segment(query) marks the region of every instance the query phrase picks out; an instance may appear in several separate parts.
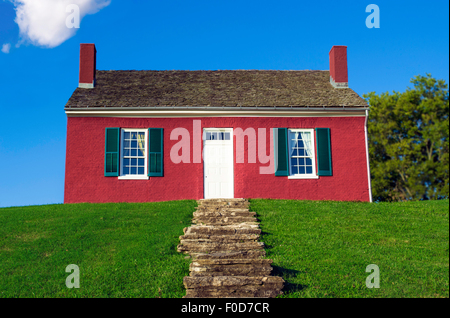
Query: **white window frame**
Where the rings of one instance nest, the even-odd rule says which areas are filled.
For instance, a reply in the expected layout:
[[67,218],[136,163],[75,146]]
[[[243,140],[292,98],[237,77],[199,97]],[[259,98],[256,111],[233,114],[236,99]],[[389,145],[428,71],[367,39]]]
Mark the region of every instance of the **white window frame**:
[[[288,179],[317,179],[320,177],[317,175],[316,158],[316,147],[314,129],[288,129],[288,160],[289,166],[288,164],[289,174]],[[291,131],[292,133],[301,132],[309,132],[311,135],[312,148],[313,150],[311,160],[312,158],[312,174],[298,174],[292,175],[291,172],[291,144],[290,135]]]
[[[119,167],[120,171],[118,179],[123,180],[147,180],[149,179],[148,172],[148,129],[143,129],[139,128],[133,129],[135,128],[122,128],[120,134],[120,160]],[[124,175],[123,172],[123,153],[124,137],[124,133],[127,132],[144,132],[145,134],[145,140],[144,163],[144,175]]]

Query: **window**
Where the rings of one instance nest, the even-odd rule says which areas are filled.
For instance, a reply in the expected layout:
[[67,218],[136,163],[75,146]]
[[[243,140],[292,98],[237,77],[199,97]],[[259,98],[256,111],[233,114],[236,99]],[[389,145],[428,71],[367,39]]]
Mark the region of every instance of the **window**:
[[105,150],[104,173],[104,177],[119,177],[119,179],[147,180],[151,177],[164,177],[164,147],[163,128],[134,129],[128,128],[124,129],[107,127],[105,130]]
[[288,129],[288,139],[289,171],[289,178],[318,178],[316,172],[315,154],[314,137],[314,129]]
[[330,128],[301,129],[273,128],[274,156],[274,172],[277,177],[287,177],[290,179],[315,179],[321,176],[333,176],[332,169],[331,136]]
[[226,132],[218,131],[216,132],[206,132],[206,136],[205,140],[230,140],[231,134],[230,136],[230,132]]
[[121,141],[120,172],[120,179],[148,179],[147,172],[147,152],[148,138],[147,129],[121,129]]

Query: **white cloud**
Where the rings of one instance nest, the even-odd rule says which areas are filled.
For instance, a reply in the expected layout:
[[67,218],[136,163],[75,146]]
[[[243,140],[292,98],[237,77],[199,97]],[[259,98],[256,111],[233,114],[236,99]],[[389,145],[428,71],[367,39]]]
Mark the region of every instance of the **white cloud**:
[[1,51],[4,53],[8,54],[10,52],[11,44],[9,43],[5,43],[7,44],[3,44]]
[[68,28],[66,25],[66,19],[71,15],[71,11],[66,12],[66,6],[73,4],[79,6],[80,20],[87,14],[93,14],[110,4],[111,0],[11,0],[15,6],[16,14],[15,21],[19,27],[21,39],[17,46],[24,42],[29,42],[34,45],[51,48],[59,45],[71,37],[75,35],[77,28]]

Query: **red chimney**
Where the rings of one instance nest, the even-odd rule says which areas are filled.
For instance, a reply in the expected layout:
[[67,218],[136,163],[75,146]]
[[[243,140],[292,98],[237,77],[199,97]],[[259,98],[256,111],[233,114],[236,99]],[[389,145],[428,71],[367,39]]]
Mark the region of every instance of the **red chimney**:
[[94,88],[95,84],[96,70],[96,51],[95,44],[80,44],[80,59],[79,82],[79,87],[84,88]]
[[333,46],[329,53],[330,65],[330,83],[336,88],[348,88],[348,80],[347,57],[347,46]]

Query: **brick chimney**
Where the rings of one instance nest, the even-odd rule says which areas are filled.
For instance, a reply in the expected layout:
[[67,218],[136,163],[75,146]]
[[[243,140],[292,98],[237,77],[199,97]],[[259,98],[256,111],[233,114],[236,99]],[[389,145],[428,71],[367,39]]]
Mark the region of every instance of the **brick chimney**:
[[96,51],[95,44],[80,44],[80,59],[79,82],[79,88],[94,88],[95,84],[96,72]]
[[348,79],[347,56],[347,46],[333,46],[329,53],[330,67],[330,83],[336,88],[348,88]]

